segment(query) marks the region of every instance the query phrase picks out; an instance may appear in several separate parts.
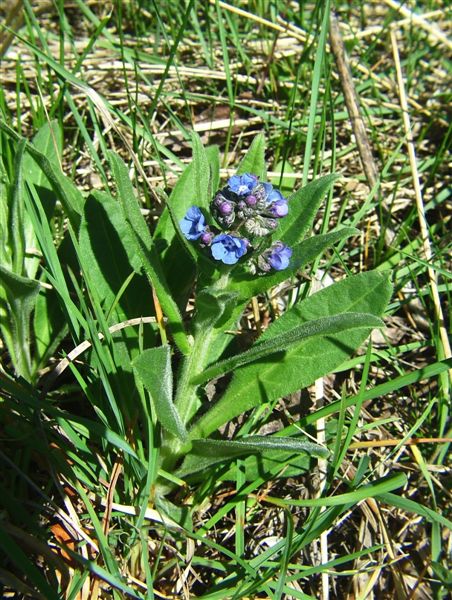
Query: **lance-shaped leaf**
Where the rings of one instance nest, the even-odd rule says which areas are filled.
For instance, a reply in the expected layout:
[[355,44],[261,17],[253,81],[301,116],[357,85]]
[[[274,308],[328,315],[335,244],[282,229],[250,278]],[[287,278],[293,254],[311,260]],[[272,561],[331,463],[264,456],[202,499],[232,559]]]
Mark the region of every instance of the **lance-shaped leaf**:
[[209,193],[210,188],[209,184],[210,178],[210,168],[205,149],[198,134],[194,131],[192,134],[192,147],[194,167],[194,191],[197,205],[202,208],[208,208],[211,200]]
[[39,282],[15,274],[0,265],[0,330],[8,348],[16,372],[27,380],[31,380],[33,369],[30,356],[30,318],[36,302],[36,297],[39,292],[40,286]]
[[[28,192],[27,187],[34,186],[36,192],[39,196],[49,220],[51,219],[55,207],[56,195],[43,171],[29,153],[26,153],[24,157],[23,166],[24,179],[27,185],[26,190]],[[54,168],[59,172],[62,153],[62,136],[60,124],[57,120],[53,120],[44,124],[33,138],[32,143],[37,150],[48,159],[49,163],[54,165]],[[25,213],[24,230],[26,249],[38,247],[36,237],[31,220],[27,212]],[[34,278],[38,269],[40,260],[38,256],[26,256],[25,261],[25,272],[28,277]]]
[[237,174],[250,173],[257,175],[261,180],[265,179],[266,172],[265,157],[265,138],[263,134],[259,134],[254,138],[252,143],[237,169]]
[[385,323],[379,318],[369,313],[343,313],[329,317],[325,317],[304,323],[267,340],[255,344],[251,349],[240,354],[224,360],[208,368],[191,380],[193,384],[201,384],[209,380],[225,374],[235,369],[277,353],[285,353],[290,346],[310,337],[333,334],[348,330],[360,328],[371,328],[382,327]]
[[278,228],[273,237],[279,239],[289,246],[291,246],[301,241],[305,234],[312,226],[316,214],[326,194],[338,177],[337,175],[327,175],[311,182],[293,194],[289,199],[289,213],[281,221]]
[[324,458],[328,456],[329,452],[326,448],[315,443],[297,439],[292,437],[254,435],[235,440],[199,439],[193,441],[193,452],[201,456],[211,456],[214,454],[223,458],[240,456],[250,453],[262,453],[277,450],[289,453],[304,452],[316,457]]
[[156,408],[157,416],[163,427],[183,441],[187,439],[187,432],[173,403],[173,378],[171,364],[171,350],[169,345],[153,348],[144,351],[133,363],[134,370],[145,387],[150,393]]
[[161,252],[161,260],[173,295],[179,306],[185,306],[196,276],[197,267],[203,266],[204,270],[213,270],[212,262],[196,243],[187,240],[180,230],[179,222],[185,215],[190,207],[194,205],[200,207],[208,223],[212,223],[209,210],[209,204],[217,190],[219,175],[219,167],[218,148],[214,147],[204,149],[198,136],[194,135],[192,142],[193,153],[192,160],[180,177],[167,201],[165,209],[159,219],[153,238]]
[[[141,261],[134,249],[129,226],[124,219],[121,205],[111,196],[103,192],[95,191],[86,199],[82,222],[80,227],[78,256],[83,269],[89,273],[89,278],[104,306],[109,309],[119,295],[119,300],[116,306],[115,321],[124,320],[140,316],[149,311],[149,286],[147,280],[141,273]],[[141,274],[130,279],[132,272]],[[130,284],[123,287],[128,279]]]
[[189,352],[190,346],[179,309],[171,294],[159,257],[146,223],[142,215],[129,178],[127,168],[121,158],[113,152],[109,152],[109,158],[111,162],[121,204],[123,208],[124,216],[128,224],[132,242],[135,250],[141,261],[142,267],[151,284],[154,288],[164,313],[167,317],[176,343],[181,351],[185,354]]
[[[241,457],[240,472],[246,481],[257,481],[260,477],[264,480],[282,477],[293,477],[307,472],[312,465],[310,455],[304,452],[295,454],[291,454],[282,450],[268,450],[261,453],[249,453]],[[220,472],[216,471],[215,477],[224,481],[237,481],[237,464],[233,461],[237,456],[224,457],[211,455],[207,456],[202,456],[190,452],[185,458],[181,466],[175,473],[177,477],[194,481],[204,480],[215,469],[221,468]]]
[[[282,353],[278,361],[274,361],[271,357],[265,358],[236,369],[230,384],[222,398],[196,422],[190,433],[192,439],[206,437],[224,423],[255,406],[261,403],[271,401],[310,385],[318,378],[332,371],[348,358],[370,333],[370,328],[365,329],[359,328],[338,333],[311,337],[294,344]],[[392,289],[388,275],[376,272],[367,272],[343,280],[307,298],[288,311],[272,324],[261,338],[262,342],[270,339],[312,320],[353,311],[370,313],[381,317],[390,298]]]
[[[259,467],[263,476],[263,468],[268,473],[270,469],[283,470],[289,466],[286,476],[295,472],[294,467],[299,472],[306,469],[310,459],[306,455],[323,458],[328,457],[329,451],[325,448],[317,444],[292,437],[255,435],[235,440],[194,439],[192,449],[177,472],[177,476],[183,478],[195,476],[200,473],[205,473],[212,468],[226,463],[235,458],[248,456],[244,460],[243,466],[250,472],[254,472],[255,478],[259,477],[258,471]],[[235,469],[231,466],[226,477],[230,478]],[[302,453],[302,459],[298,465],[295,458],[300,456]],[[221,478],[225,478],[224,473]]]
[[196,295],[196,313],[194,323],[195,329],[210,327],[218,327],[229,319],[237,303],[238,294],[233,292],[223,291],[219,291],[208,288],[204,288]]

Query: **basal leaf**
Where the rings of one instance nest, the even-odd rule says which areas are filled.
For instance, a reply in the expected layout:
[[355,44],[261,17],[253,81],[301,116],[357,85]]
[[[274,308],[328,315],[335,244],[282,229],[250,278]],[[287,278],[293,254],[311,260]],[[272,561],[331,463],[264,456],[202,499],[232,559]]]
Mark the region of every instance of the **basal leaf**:
[[145,350],[133,363],[134,370],[145,387],[150,393],[156,408],[157,416],[163,427],[183,441],[187,438],[187,432],[181,420],[173,401],[173,378],[171,364],[171,351],[170,346],[167,345]]
[[24,264],[26,244],[25,239],[25,221],[24,190],[23,161],[26,141],[23,138],[19,143],[17,149],[14,164],[14,178],[9,215],[8,237],[4,242],[9,241],[9,245],[12,251],[12,272],[20,276],[25,276]]
[[146,223],[142,215],[130,181],[126,166],[120,157],[112,152],[108,152],[112,166],[119,197],[123,210],[124,217],[129,227],[129,231],[134,249],[141,262],[142,267],[151,284],[155,290],[164,313],[167,317],[175,341],[182,353],[187,353],[190,347],[179,308],[173,298],[159,257]]
[[0,265],[0,329],[9,351],[16,373],[28,380],[32,378],[33,370],[30,354],[30,317],[35,305],[36,297],[39,293],[40,285],[38,281],[28,279],[12,272]]
[[[43,155],[45,155],[50,163],[58,167],[62,156],[62,136],[60,126],[58,120],[53,120],[44,124],[35,135],[32,141],[34,148]],[[24,174],[26,181],[40,187],[46,187],[51,190],[50,185],[43,171],[31,157],[29,154],[24,159]]]
[[[230,384],[222,398],[195,424],[190,434],[192,439],[206,437],[219,426],[258,404],[276,399],[312,384],[315,380],[336,368],[354,352],[370,333],[370,329],[357,329],[344,332],[306,339],[290,348],[276,361],[269,357],[237,369]],[[311,320],[352,311],[359,311],[381,316],[389,300],[392,288],[387,275],[376,272],[367,272],[347,278],[305,299],[286,313],[271,325],[260,339],[264,341],[283,333]]]
[[[179,178],[169,198],[167,205],[159,219],[153,238],[159,251],[164,271],[172,293],[179,306],[185,306],[196,276],[196,264],[202,257],[194,243],[181,238],[177,231],[178,223],[185,215],[189,207],[196,205],[201,207],[206,218],[209,222],[209,212],[207,208],[212,196],[216,191],[219,174],[215,169],[219,168],[217,148],[203,148],[198,138],[195,138],[193,149],[193,159]],[[197,180],[202,179],[201,183]]]
[[[264,451],[256,451],[246,454],[242,449],[238,449],[236,454],[232,449],[229,455],[218,452],[218,448],[206,445],[204,449],[195,447],[185,458],[180,468],[176,473],[178,477],[192,481],[204,480],[210,475],[222,480],[236,480],[236,474],[237,467],[234,459],[240,456],[241,460],[240,468],[245,477],[246,481],[255,481],[260,478],[264,480],[276,477],[292,477],[307,472],[311,465],[311,456],[317,456],[317,451],[324,457],[328,452],[322,447],[313,443],[313,447],[304,445],[310,443],[294,438],[282,438],[280,440],[289,439],[301,445],[292,452],[286,447],[280,449],[267,447]],[[277,442],[277,436],[271,436],[271,440]],[[207,440],[208,443],[216,440]],[[207,452],[208,447],[211,451]]]
[[199,136],[196,132],[192,132],[192,149],[193,155],[192,159],[193,169],[193,175],[195,204],[201,208],[207,210],[212,199],[209,195],[210,187],[209,183],[210,179],[210,170],[206,152]]
[[[95,292],[105,309],[109,310],[119,293],[122,292],[118,302],[115,321],[123,320],[140,316],[150,312],[150,304],[151,292],[145,278],[140,275],[141,267],[141,262],[138,255],[133,250],[133,242],[128,224],[124,219],[122,208],[118,202],[108,194],[101,192],[95,192],[85,201],[84,212],[79,234],[79,259],[85,271],[89,273],[89,280],[95,288]],[[121,288],[134,271],[136,274],[125,290]]]
[[[25,145],[26,152],[31,156],[45,175],[57,197],[61,202],[65,212],[69,219],[74,230],[77,232],[83,207],[84,199],[82,194],[71,180],[62,173],[61,167],[54,164],[45,154],[41,152],[32,144],[27,141]],[[5,123],[0,120],[0,129],[9,137],[17,142],[22,139],[20,135]]]
[[36,371],[46,367],[49,360],[53,355],[59,344],[67,332],[68,325],[61,308],[57,292],[53,287],[51,288],[42,287],[37,297],[33,317],[33,321],[35,352]]
[[210,456],[214,455],[226,458],[231,457],[235,457],[250,453],[263,453],[276,450],[288,453],[305,452],[313,456],[325,458],[329,453],[327,449],[317,444],[291,437],[285,437],[273,435],[266,436],[260,435],[253,435],[234,440],[200,439],[196,439],[192,441],[193,447],[193,452],[201,456]]

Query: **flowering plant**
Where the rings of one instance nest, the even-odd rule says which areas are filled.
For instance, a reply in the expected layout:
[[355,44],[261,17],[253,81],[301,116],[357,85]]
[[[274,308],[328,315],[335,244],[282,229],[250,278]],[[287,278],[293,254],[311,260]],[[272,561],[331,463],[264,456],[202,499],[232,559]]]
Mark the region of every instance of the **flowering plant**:
[[[152,234],[144,217],[130,180],[128,168],[118,155],[108,152],[117,196],[95,191],[86,198],[60,170],[57,161],[50,160],[32,144],[26,143],[27,186],[41,185],[41,168],[61,203],[93,312],[79,320],[95,349],[93,365],[105,394],[91,394],[99,416],[110,415],[109,442],[120,448],[146,480],[141,460],[124,437],[141,418],[151,431],[156,426],[159,438],[151,436],[159,455],[154,500],[164,512],[169,506],[164,494],[180,480],[189,481],[215,473],[224,478],[235,477],[235,458],[240,458],[247,477],[270,476],[284,467],[284,475],[296,473],[313,456],[327,456],[328,450],[305,439],[299,432],[290,431],[268,436],[255,434],[251,421],[234,439],[218,432],[221,427],[251,409],[271,403],[314,382],[337,367],[366,339],[373,327],[379,327],[391,290],[387,275],[375,271],[350,276],[325,289],[292,302],[253,344],[240,351],[234,341],[240,318],[252,298],[264,294],[290,277],[299,284],[301,270],[334,244],[358,232],[348,226],[318,235],[308,235],[323,198],[333,185],[336,176],[325,176],[313,181],[287,197],[266,180],[263,136],[258,136],[232,176],[220,187],[218,149],[203,147],[197,135],[193,136],[193,158],[169,197]],[[54,253],[54,245],[47,235],[48,219],[37,192],[26,198],[35,234],[54,287],[44,289],[47,301],[34,304],[40,284],[11,273],[7,266],[0,268],[12,320],[23,323],[24,336],[17,353],[11,341],[11,357],[25,355],[33,308],[37,325],[48,303],[59,300],[63,313],[70,307],[69,315],[78,314],[71,298],[78,290],[76,277],[72,277],[72,294]],[[155,315],[145,317],[153,330],[130,349],[131,336],[119,342],[110,333],[140,320],[149,310],[149,282],[153,292]],[[104,362],[113,372],[97,367],[96,356],[101,352],[100,339],[106,339],[105,352],[111,352]],[[28,377],[26,369],[16,360],[16,371]],[[68,317],[76,338],[81,328]],[[13,302],[19,290],[24,303]],[[54,331],[63,330],[55,321]]]
[[[198,136],[193,136],[193,161],[176,186],[159,221],[151,244],[164,248],[159,259],[158,272],[170,274],[162,287],[162,278],[158,279],[158,298],[167,320],[167,329],[179,351],[176,355],[170,342],[145,350],[133,363],[135,375],[149,392],[156,406],[163,431],[161,471],[171,471],[188,480],[229,464],[233,458],[242,456],[250,470],[268,458],[282,460],[296,456],[295,463],[306,455],[325,456],[328,450],[300,437],[243,435],[235,439],[221,439],[216,432],[223,425],[251,408],[277,399],[308,385],[338,366],[365,340],[372,328],[382,326],[380,318],[389,299],[391,287],[385,274],[368,273],[352,276],[296,303],[274,322],[247,351],[232,352],[231,335],[251,298],[268,290],[290,277],[296,277],[302,268],[337,242],[357,233],[355,228],[343,227],[327,233],[306,238],[323,198],[335,181],[335,176],[326,176],[312,182],[286,198],[276,187],[265,181],[264,140],[261,135],[256,138],[238,168],[223,187],[219,186],[217,149],[203,149]],[[120,195],[126,172],[117,157],[111,157]],[[227,384],[224,390],[215,392],[215,402],[208,399],[205,386],[224,379]],[[178,310],[194,297],[194,310],[188,323]],[[156,261],[149,271],[155,286]]]
[[263,252],[262,240],[277,229],[279,219],[288,215],[288,201],[282,194],[269,183],[260,183],[257,175],[246,173],[232,176],[222,190],[217,193],[210,206],[211,214],[221,228],[229,232],[215,234],[207,224],[204,215],[198,206],[191,206],[179,224],[183,235],[190,241],[199,240],[203,246],[210,246],[212,258],[227,265],[234,265],[254,248],[257,252],[250,252],[258,257],[246,262],[253,273],[259,269],[264,272],[271,270],[285,270],[289,265],[292,250],[280,241],[276,241],[271,247]]

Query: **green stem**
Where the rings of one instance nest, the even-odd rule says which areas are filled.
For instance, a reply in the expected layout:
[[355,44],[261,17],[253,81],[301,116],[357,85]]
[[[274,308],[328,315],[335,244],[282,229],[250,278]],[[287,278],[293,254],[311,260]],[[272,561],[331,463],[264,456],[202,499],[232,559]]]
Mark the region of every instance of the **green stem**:
[[[194,332],[194,340],[189,354],[183,357],[180,372],[176,395],[174,402],[177,410],[185,426],[189,422],[196,413],[200,405],[200,400],[198,396],[198,392],[199,384],[194,384],[190,381],[205,369],[209,363],[209,352],[211,345],[218,333],[215,327],[196,328],[196,321],[193,328]],[[168,468],[168,463],[174,463],[183,448],[183,443],[175,437],[171,437],[162,449],[165,457],[165,467]],[[229,272],[222,274],[212,288],[219,291],[227,287],[229,280]]]

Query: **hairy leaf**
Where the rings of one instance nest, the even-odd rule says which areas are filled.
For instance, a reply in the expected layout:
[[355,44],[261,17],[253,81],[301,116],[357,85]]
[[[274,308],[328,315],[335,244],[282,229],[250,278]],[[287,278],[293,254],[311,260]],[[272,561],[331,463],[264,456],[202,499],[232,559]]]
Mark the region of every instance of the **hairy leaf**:
[[323,336],[357,328],[370,328],[383,326],[382,320],[372,314],[362,313],[344,313],[310,321],[262,341],[258,341],[251,349],[240,354],[219,362],[206,369],[199,375],[192,379],[192,383],[200,384],[229,372],[237,368],[277,353],[283,353],[293,345],[304,339],[317,336]]
[[193,450],[186,457],[176,475],[182,479],[187,478],[198,480],[204,478],[216,468],[231,463],[228,469],[217,474],[221,480],[234,480],[236,476],[236,464],[232,462],[235,458],[242,457],[241,465],[247,481],[254,481],[261,477],[266,479],[276,475],[285,477],[294,476],[306,471],[310,464],[309,456],[322,457],[328,456],[328,452],[324,447],[292,437],[266,436],[249,436],[242,439],[233,441],[213,440],[193,440]]
[[16,373],[30,381],[32,374],[32,367],[30,355],[30,318],[36,302],[36,297],[39,292],[40,286],[39,282],[17,275],[0,265],[0,329],[8,348]]
[[144,386],[150,393],[156,408],[157,416],[163,427],[183,441],[187,438],[187,433],[173,402],[173,378],[171,366],[171,350],[169,345],[153,348],[144,351],[133,363],[134,369]]
[[176,343],[183,353],[187,353],[190,348],[180,311],[171,294],[161,262],[146,223],[142,215],[129,178],[127,168],[121,158],[113,152],[109,152],[109,158],[111,162],[120,200],[122,206],[125,219],[129,227],[129,231],[134,249],[141,262],[142,267],[151,284],[155,290],[164,313],[167,317]]
[[289,213],[281,222],[273,237],[279,239],[289,246],[292,246],[302,240],[306,232],[312,227],[315,216],[322,202],[325,195],[337,179],[337,175],[327,175],[311,182],[294,193],[289,199]]
[[253,435],[234,440],[200,439],[193,440],[193,452],[201,456],[211,456],[214,454],[223,458],[240,456],[250,453],[263,453],[276,450],[288,453],[305,452],[313,456],[325,458],[329,453],[327,449],[315,443],[297,439],[292,437]]
[[[263,402],[271,401],[312,384],[315,380],[336,368],[363,342],[370,332],[370,328],[354,330],[306,339],[292,346],[276,361],[268,357],[237,369],[229,386],[222,398],[195,424],[191,432],[191,439],[206,437],[219,426],[245,411]],[[382,315],[390,296],[392,288],[387,275],[376,272],[368,272],[347,278],[305,299],[286,313],[271,325],[261,338],[262,342],[294,328],[305,322],[323,317],[336,315],[351,311],[362,311],[378,316]]]
[[[150,290],[145,278],[139,275],[141,268],[141,262],[139,257],[133,250],[133,242],[128,224],[124,219],[122,208],[118,202],[108,194],[101,192],[95,192],[86,200],[79,236],[79,258],[84,269],[89,274],[89,280],[95,288],[96,295],[108,311],[120,293],[115,321],[137,317],[150,312],[149,306]],[[123,286],[134,271],[136,273],[124,291]]]
[[229,289],[239,292],[240,301],[248,301],[251,297],[264,292],[284,281],[301,269],[307,264],[312,261],[326,249],[332,246],[338,241],[357,234],[358,230],[351,227],[344,227],[326,234],[313,236],[296,245],[293,249],[293,254],[291,258],[289,267],[284,270],[257,277],[248,273],[233,274]]
[[265,180],[266,173],[265,156],[265,138],[263,134],[259,134],[254,138],[252,143],[237,169],[237,174],[250,173],[257,175],[261,180]]

